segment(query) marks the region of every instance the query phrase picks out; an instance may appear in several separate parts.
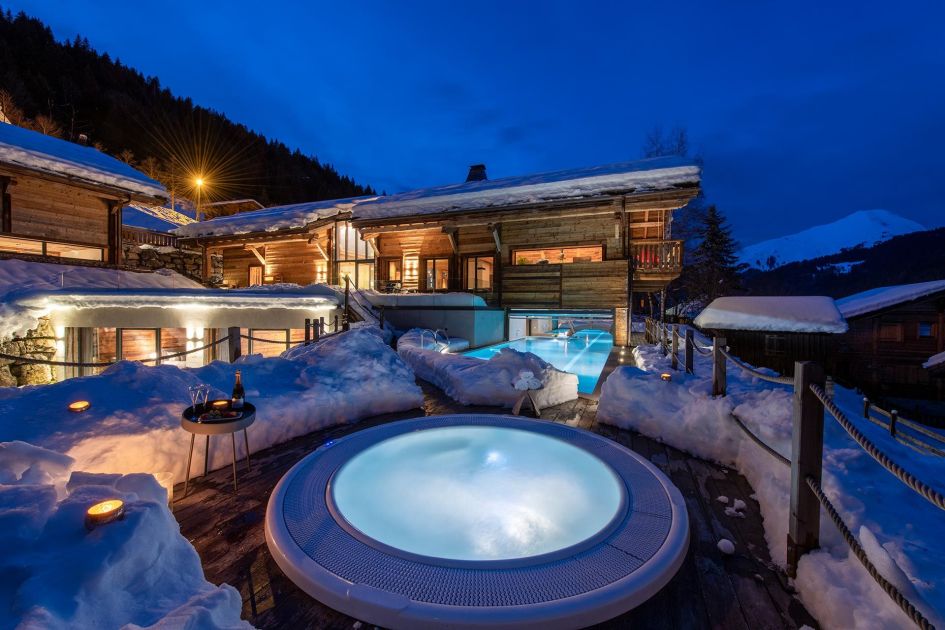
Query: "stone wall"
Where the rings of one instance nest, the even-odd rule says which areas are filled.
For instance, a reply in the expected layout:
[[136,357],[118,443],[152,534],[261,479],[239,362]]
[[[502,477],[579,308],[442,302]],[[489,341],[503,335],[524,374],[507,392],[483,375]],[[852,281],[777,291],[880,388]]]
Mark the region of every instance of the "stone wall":
[[203,281],[203,265],[204,259],[202,251],[195,249],[180,249],[168,246],[162,247],[126,242],[123,245],[123,265],[129,268],[147,270],[170,269],[199,282],[204,282],[212,286],[218,286],[222,284],[223,278],[223,256],[218,254],[211,254],[210,259],[212,268],[207,281]]
[[[39,359],[53,360],[56,353],[55,332],[48,318],[44,317],[40,319],[37,327],[27,332],[26,336],[0,342],[0,352],[11,355]],[[27,364],[16,365],[6,360],[0,360],[0,386],[16,386],[46,384],[56,381],[54,368],[47,365],[39,365]]]

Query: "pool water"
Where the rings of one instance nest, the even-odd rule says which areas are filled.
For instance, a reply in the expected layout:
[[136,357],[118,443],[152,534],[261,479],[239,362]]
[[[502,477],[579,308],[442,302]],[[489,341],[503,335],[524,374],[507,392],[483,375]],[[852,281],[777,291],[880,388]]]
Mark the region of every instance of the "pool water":
[[488,360],[503,348],[511,348],[518,351],[533,353],[560,370],[578,375],[578,392],[584,394],[589,394],[593,392],[613,346],[613,336],[603,330],[580,330],[570,337],[527,337],[466,352],[465,355]]
[[389,547],[420,556],[463,561],[510,560],[556,552],[587,540],[605,528],[622,512],[624,486],[610,467],[589,452],[557,438],[531,431],[493,426],[454,426],[417,431],[386,439],[358,453],[338,470],[330,482],[331,498],[338,513],[357,531]]

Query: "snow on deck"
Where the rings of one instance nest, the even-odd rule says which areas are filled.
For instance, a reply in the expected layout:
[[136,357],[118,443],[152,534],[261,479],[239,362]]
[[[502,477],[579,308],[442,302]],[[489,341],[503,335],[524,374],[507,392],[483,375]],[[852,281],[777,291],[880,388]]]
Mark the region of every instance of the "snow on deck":
[[126,164],[91,147],[80,145],[9,124],[0,123],[0,163],[5,163],[40,172],[79,179],[89,183],[114,187],[130,192],[150,197],[167,197],[167,192],[163,185]]
[[945,352],[941,352],[929,358],[923,365],[924,368],[930,368],[942,365],[945,365]]
[[924,297],[945,290],[945,280],[937,280],[928,282],[881,287],[872,289],[836,300],[836,305],[845,318],[849,318],[864,315],[885,308]]
[[666,190],[681,186],[697,184],[700,180],[700,168],[691,161],[677,157],[661,157],[607,165],[455,184],[417,190],[370,200],[358,204],[353,211],[353,219],[380,219],[392,217],[480,210],[505,206],[592,197],[601,195]]
[[716,299],[697,316],[694,322],[696,326],[705,329],[815,333],[843,333],[847,331],[847,324],[831,298],[823,296],[731,296]]
[[336,216],[340,213],[349,211],[358,203],[373,197],[357,197],[351,198],[320,201],[278,206],[220,217],[179,227],[174,232],[181,237],[200,237],[233,235],[301,228],[320,220]]

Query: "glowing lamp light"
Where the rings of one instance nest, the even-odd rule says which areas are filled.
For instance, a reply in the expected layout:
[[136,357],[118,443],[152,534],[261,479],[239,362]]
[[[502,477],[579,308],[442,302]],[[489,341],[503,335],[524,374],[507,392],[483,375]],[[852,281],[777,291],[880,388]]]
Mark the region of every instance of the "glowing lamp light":
[[86,510],[85,523],[85,527],[90,531],[97,527],[123,518],[125,510],[124,507],[124,502],[118,499],[111,499],[93,505]]
[[80,401],[76,401],[69,404],[68,408],[71,412],[80,413],[88,410],[91,405],[89,401],[82,400]]
[[216,400],[211,402],[210,404],[212,408],[220,410],[229,407],[231,401],[223,399],[225,400]]
[[202,187],[204,183],[204,179],[201,177],[196,177],[195,179],[195,183],[197,187]]
[[672,377],[671,373],[666,372],[662,372],[664,373],[661,373],[660,378],[664,381],[668,382],[671,381]]

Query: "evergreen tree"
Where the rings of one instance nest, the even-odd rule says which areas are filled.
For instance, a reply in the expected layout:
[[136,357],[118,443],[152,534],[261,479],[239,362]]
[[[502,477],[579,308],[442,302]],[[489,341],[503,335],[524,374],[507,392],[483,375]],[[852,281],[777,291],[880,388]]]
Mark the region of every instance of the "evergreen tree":
[[741,289],[740,274],[746,265],[737,263],[737,243],[733,237],[724,217],[714,205],[710,205],[706,210],[697,233],[699,242],[684,267],[680,283],[689,301],[699,301],[706,304],[718,297],[733,294]]

